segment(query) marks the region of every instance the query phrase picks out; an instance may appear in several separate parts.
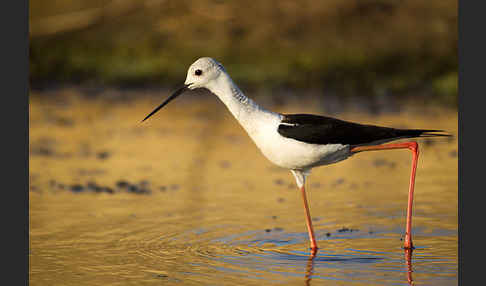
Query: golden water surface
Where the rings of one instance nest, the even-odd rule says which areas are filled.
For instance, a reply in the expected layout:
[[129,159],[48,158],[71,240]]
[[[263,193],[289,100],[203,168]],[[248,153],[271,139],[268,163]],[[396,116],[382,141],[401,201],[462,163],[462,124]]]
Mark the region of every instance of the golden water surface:
[[[30,100],[30,285],[368,285],[456,285],[458,265],[457,170],[457,111],[427,108],[377,116],[358,112],[343,112],[335,116],[346,120],[398,127],[443,129],[456,136],[451,139],[418,140],[421,150],[418,166],[413,216],[414,252],[408,261],[402,250],[411,156],[409,151],[401,150],[361,153],[343,162],[314,169],[307,182],[308,197],[320,250],[314,258],[309,256],[309,245],[301,196],[289,171],[275,167],[264,157],[223,105],[214,98],[204,97],[198,100],[177,99],[144,123],[139,122],[168,95],[162,93],[160,98],[118,99],[84,98],[64,91],[53,97],[33,95]],[[265,106],[280,112],[303,113],[320,113],[315,104],[307,103]]]

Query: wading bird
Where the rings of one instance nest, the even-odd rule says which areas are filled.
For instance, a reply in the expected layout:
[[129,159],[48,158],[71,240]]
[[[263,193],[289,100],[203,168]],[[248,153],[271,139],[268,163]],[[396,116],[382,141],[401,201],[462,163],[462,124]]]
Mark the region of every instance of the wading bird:
[[171,101],[186,91],[201,88],[206,88],[218,97],[225,105],[259,148],[266,158],[278,166],[289,169],[294,176],[302,195],[305,211],[307,228],[312,252],[315,254],[318,248],[315,237],[305,191],[305,181],[312,168],[342,161],[357,153],[367,151],[399,149],[408,149],[412,151],[412,166],[410,180],[404,246],[405,249],[413,249],[411,232],[412,218],[412,208],[415,178],[419,151],[418,144],[414,141],[399,143],[383,144],[394,140],[408,138],[440,136],[449,136],[441,130],[409,129],[400,129],[360,124],[323,116],[307,114],[282,114],[266,110],[244,95],[240,89],[236,86],[222,65],[214,59],[207,57],[197,59],[189,68],[184,85],[178,89],[159,106],[142,120],[143,122]]

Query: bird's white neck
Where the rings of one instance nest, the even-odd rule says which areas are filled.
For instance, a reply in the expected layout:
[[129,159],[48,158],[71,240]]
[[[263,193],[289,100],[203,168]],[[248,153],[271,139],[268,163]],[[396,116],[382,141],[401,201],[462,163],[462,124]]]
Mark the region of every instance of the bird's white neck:
[[274,144],[283,138],[278,134],[277,130],[282,118],[281,114],[269,111],[259,106],[252,100],[244,95],[227,74],[223,72],[217,78],[213,80],[205,86],[222,101],[237,120],[264,155],[271,161],[280,166],[282,162],[281,158],[281,154]]
[[251,99],[245,96],[241,90],[235,85],[230,77],[223,71],[218,78],[210,82],[206,87],[219,98],[226,106],[247,132],[251,135],[255,128],[259,119],[263,116],[270,116],[276,117],[280,116],[276,113],[266,110],[258,105]]
[[261,109],[254,101],[244,95],[240,89],[235,85],[230,77],[226,73],[222,72],[218,78],[210,82],[206,87],[213,93],[226,105],[229,110],[234,116],[239,121],[249,114]]

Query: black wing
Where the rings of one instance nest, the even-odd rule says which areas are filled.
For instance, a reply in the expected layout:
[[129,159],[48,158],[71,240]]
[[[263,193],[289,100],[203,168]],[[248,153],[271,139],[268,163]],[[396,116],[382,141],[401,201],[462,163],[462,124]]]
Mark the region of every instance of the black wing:
[[341,120],[329,117],[306,114],[291,114],[289,115],[284,115],[283,119],[278,128],[279,134],[285,137],[312,144],[336,144],[353,145],[368,144],[374,142],[392,140],[400,138],[426,137],[429,136],[450,136],[442,134],[430,134],[430,132],[443,132],[440,130],[409,129],[399,129],[354,123]]

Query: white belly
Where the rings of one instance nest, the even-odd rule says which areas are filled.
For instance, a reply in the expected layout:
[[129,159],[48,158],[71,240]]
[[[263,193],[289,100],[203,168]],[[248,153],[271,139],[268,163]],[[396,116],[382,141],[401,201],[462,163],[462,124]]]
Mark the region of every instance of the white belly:
[[307,169],[313,167],[334,163],[346,159],[351,155],[349,151],[349,146],[338,144],[322,145],[305,143],[292,139],[281,136],[278,132],[274,132],[273,138],[270,140],[263,140],[256,144],[265,156],[273,163],[281,167],[291,169]]
[[346,159],[351,155],[349,145],[333,144],[326,145],[312,144],[305,143],[294,139],[284,137],[279,134],[277,130],[280,123],[280,118],[273,116],[268,116],[259,120],[258,125],[248,129],[244,126],[248,133],[262,153],[273,163],[281,167],[291,169],[307,169],[312,167],[334,163]]

